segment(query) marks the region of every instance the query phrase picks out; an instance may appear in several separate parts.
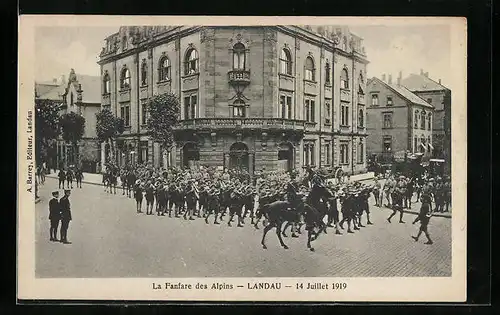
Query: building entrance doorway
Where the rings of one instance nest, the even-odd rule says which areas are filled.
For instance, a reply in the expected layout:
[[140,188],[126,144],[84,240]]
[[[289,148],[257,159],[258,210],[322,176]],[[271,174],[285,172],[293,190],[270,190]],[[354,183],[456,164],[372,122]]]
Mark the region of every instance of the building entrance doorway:
[[290,143],[283,143],[279,145],[278,154],[278,166],[279,170],[286,171],[290,171],[294,168],[293,157],[294,148],[293,147]]
[[188,143],[184,145],[182,152],[182,164],[184,168],[190,168],[199,164],[199,149],[196,143]]
[[230,156],[229,161],[229,168],[231,169],[235,169],[244,170],[248,172],[249,170],[249,155],[248,148],[244,143],[238,142],[233,144],[230,148],[230,153],[229,151]]

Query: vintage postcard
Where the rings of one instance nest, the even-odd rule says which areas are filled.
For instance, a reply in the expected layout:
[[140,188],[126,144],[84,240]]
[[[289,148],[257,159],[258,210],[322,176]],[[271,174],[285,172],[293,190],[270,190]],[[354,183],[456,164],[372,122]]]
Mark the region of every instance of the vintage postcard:
[[467,22],[465,18],[417,17],[340,17],[80,16],[23,16],[19,17],[18,192],[18,299],[44,300],[277,301],[303,302],[380,301],[423,302],[457,302],[466,300],[466,151],[467,147],[466,84],[466,44]]

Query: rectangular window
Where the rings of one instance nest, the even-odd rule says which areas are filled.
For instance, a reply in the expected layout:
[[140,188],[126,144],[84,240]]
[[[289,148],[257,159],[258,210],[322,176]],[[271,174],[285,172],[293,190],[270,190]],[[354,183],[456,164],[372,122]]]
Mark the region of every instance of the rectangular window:
[[386,153],[392,152],[392,137],[390,136],[383,136],[383,152]]
[[326,100],[325,103],[325,124],[330,125],[331,123],[331,102],[330,100]]
[[327,165],[331,165],[331,153],[330,144],[329,142],[324,145],[325,163]]
[[342,126],[349,126],[349,105],[345,104],[342,104],[341,107],[341,122],[340,122]]
[[147,118],[148,120],[147,113],[147,105],[144,101],[141,105],[142,107],[142,125],[146,125],[147,123]]
[[245,111],[245,107],[244,105],[242,106],[233,106],[233,117],[238,118],[244,118],[246,115]]
[[304,144],[303,149],[303,164],[304,166],[308,166],[309,164],[309,146],[308,144]]
[[184,98],[184,110],[185,118],[183,119],[192,119],[196,118],[196,111],[197,101],[197,97],[196,95],[192,95]]
[[340,145],[340,164],[349,164],[349,146],[348,142],[341,142]]
[[306,99],[305,102],[305,114],[304,112],[305,119],[306,121],[310,121],[310,100]]
[[392,121],[392,113],[383,113],[383,128],[393,128]]
[[364,162],[364,145],[361,139],[360,142],[358,144],[358,149],[357,153],[358,159],[357,159],[359,164],[365,163]]
[[305,109],[304,107],[305,113],[304,112],[305,120],[308,122],[315,122],[315,101],[310,99],[305,99]]
[[392,96],[387,96],[387,106],[391,106],[393,105],[393,101]]
[[291,96],[281,95],[280,98],[279,114],[279,118],[290,119],[292,118],[292,100]]
[[310,166],[315,165],[315,164],[314,143],[308,142],[309,143],[304,143],[303,148],[303,165],[306,166]]
[[372,106],[376,106],[380,105],[378,103],[378,95],[376,94],[372,94],[372,100],[371,104]]
[[126,103],[128,104],[121,104],[120,109],[120,116],[124,121],[124,125],[125,127],[129,127],[130,125],[130,104]]
[[417,111],[415,112],[414,113],[414,127],[415,129],[418,128],[418,119],[419,115]]

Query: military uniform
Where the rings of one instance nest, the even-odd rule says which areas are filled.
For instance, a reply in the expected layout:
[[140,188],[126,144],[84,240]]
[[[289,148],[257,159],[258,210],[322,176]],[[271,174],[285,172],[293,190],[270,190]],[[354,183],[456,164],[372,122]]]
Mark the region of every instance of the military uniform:
[[60,206],[61,229],[60,232],[61,238],[61,242],[66,244],[69,243],[67,239],[67,233],[69,226],[69,224],[72,219],[71,211],[70,206],[69,196],[66,195],[61,198],[59,202]]
[[416,241],[418,241],[419,237],[423,232],[426,236],[427,240],[426,244],[430,244],[429,245],[433,243],[428,232],[428,226],[430,219],[432,215],[432,207],[430,203],[431,200],[429,195],[426,195],[422,196],[422,204],[421,206],[419,215],[417,217],[413,222],[413,224],[417,223],[419,220],[421,224],[417,236],[412,236],[412,238]]
[[59,193],[55,192],[53,193],[53,197],[49,202],[49,209],[50,231],[50,241],[58,241],[57,238],[57,232],[59,224],[59,222],[61,218],[61,210],[58,198],[58,194]]

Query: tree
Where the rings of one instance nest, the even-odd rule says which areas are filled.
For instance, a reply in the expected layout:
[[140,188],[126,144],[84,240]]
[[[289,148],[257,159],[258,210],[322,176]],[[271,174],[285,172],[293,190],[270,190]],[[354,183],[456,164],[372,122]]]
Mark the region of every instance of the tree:
[[[124,119],[115,117],[112,112],[108,109],[103,109],[96,113],[96,130],[98,141],[109,144],[111,157],[114,161],[115,153],[112,139],[113,140],[119,135],[123,133],[124,129]],[[109,160],[109,153],[105,160]]]
[[169,148],[173,143],[173,126],[177,124],[180,113],[180,102],[177,96],[171,93],[164,93],[166,94],[156,95],[149,99],[147,106],[149,117],[147,121],[147,127],[152,140],[160,144],[163,149]]
[[85,118],[82,116],[74,112],[70,112],[62,115],[59,120],[59,124],[61,128],[62,132],[62,136],[63,140],[72,145],[73,151],[73,156],[78,156],[77,143],[82,139],[85,129]]
[[37,164],[46,159],[50,144],[54,140],[56,140],[59,134],[59,105],[51,100],[35,99],[35,135],[36,151],[35,153]]

